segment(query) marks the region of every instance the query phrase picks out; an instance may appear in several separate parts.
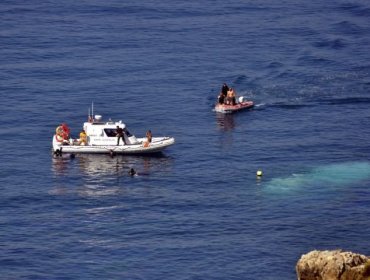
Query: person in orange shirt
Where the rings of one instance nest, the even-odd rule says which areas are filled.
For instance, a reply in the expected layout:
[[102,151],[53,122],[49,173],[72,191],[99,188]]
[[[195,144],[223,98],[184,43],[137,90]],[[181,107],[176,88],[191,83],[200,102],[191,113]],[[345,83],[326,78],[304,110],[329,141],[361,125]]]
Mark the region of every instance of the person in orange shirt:
[[79,139],[78,145],[87,145],[87,136],[85,130],[82,130],[79,135],[80,138]]

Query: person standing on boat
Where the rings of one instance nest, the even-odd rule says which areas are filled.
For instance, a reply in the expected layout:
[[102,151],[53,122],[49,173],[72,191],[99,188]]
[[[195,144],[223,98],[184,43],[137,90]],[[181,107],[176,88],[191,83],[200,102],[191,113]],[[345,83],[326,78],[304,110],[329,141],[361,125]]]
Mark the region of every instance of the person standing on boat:
[[221,90],[221,93],[226,96],[228,91],[229,91],[229,88],[227,84],[225,83],[224,83]]
[[226,104],[229,105],[236,105],[236,96],[235,92],[233,88],[230,88],[228,92],[227,91]]
[[223,104],[225,103],[225,99],[229,90],[229,88],[225,82],[222,87],[221,91],[218,97],[218,100],[219,104]]
[[117,125],[116,129],[117,143],[117,147],[119,144],[121,138],[123,142],[125,144],[126,144],[125,141],[124,137],[124,133],[123,129],[118,126]]

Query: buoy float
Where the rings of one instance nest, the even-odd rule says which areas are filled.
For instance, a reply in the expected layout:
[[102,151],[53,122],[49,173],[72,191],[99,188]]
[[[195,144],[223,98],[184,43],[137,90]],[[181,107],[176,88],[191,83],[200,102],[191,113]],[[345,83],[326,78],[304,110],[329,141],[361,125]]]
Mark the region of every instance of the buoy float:
[[263,172],[260,170],[259,169],[256,173],[257,176],[260,177],[263,175]]

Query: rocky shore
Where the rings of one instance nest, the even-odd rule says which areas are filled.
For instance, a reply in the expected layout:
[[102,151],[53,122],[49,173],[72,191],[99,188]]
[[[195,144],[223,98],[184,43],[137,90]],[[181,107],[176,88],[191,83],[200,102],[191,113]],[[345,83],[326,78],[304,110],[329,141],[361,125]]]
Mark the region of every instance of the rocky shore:
[[303,255],[297,263],[296,268],[297,276],[298,280],[370,280],[370,258],[364,255],[348,252],[343,252],[342,250],[322,251],[317,251],[315,250]]

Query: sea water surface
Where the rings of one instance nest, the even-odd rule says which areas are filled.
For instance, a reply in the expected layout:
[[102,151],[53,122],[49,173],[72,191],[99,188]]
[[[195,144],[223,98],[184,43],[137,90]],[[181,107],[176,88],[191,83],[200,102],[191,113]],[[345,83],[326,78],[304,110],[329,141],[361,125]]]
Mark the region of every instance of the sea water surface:
[[[311,250],[342,249],[370,255],[370,220],[370,109],[370,2],[361,0],[307,1],[218,1],[112,1],[20,1],[4,0],[0,5],[0,275],[5,279],[295,279],[295,264],[301,255]],[[65,121],[76,138],[93,102],[96,113],[106,119],[123,120],[134,135],[142,137],[149,128],[155,136],[164,135],[176,137],[176,144],[155,157],[131,156],[77,155],[73,160],[67,155],[55,159],[51,152],[51,142],[56,126]],[[255,109],[231,115],[218,115],[212,109],[223,82],[235,88],[237,93],[255,102]],[[140,175],[131,178],[127,172],[132,166]],[[262,170],[264,176],[256,178],[256,170]]]

